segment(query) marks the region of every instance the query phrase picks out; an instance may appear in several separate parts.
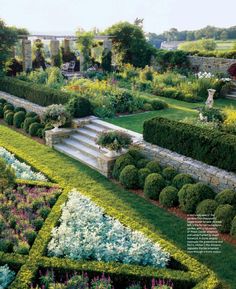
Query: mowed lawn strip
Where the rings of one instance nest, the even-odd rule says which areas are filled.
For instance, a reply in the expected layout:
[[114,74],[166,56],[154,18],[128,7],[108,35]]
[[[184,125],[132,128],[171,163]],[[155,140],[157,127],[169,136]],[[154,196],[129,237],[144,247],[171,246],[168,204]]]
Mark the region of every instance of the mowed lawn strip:
[[[126,218],[128,223],[132,218],[138,226],[137,229],[151,231],[156,235],[159,235],[165,239],[169,240],[180,248],[186,251],[186,222],[162,209],[157,207],[140,197],[117,186],[101,175],[88,167],[64,155],[36,142],[35,141],[16,132],[4,126],[0,126],[0,144],[13,152],[18,152],[23,158],[37,169],[44,172],[50,171],[50,176],[52,176],[53,180],[69,188],[76,188],[82,193],[86,194],[96,201],[97,204],[106,209],[115,217],[120,218],[126,223]],[[220,278],[230,284],[234,287],[236,283],[236,248],[230,244],[223,243],[222,250],[222,254],[209,254],[207,255],[199,254],[193,256],[217,273]]]

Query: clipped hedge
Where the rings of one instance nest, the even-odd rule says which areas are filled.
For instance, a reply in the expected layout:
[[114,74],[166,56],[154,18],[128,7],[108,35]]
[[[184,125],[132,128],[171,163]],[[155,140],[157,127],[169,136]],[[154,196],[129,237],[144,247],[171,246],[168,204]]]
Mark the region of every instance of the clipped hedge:
[[49,88],[43,85],[36,84],[9,77],[3,77],[5,78],[0,78],[0,90],[11,94],[42,106],[48,106],[52,104],[63,104],[67,103],[71,95],[68,93],[60,91],[56,89]]
[[236,172],[236,136],[233,135],[204,128],[197,127],[193,125],[188,124],[162,118],[153,118],[144,122],[144,128],[143,132],[144,140],[148,142],[171,150],[181,154],[209,164],[229,171]]

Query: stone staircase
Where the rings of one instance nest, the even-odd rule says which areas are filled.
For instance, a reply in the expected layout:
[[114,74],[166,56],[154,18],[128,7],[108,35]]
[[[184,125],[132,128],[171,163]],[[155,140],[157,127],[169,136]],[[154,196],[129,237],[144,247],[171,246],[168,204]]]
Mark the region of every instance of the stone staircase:
[[52,145],[55,149],[81,162],[98,171],[102,174],[108,177],[110,175],[111,167],[118,156],[108,156],[109,151],[104,148],[100,148],[96,143],[96,139],[99,133],[103,131],[110,130],[116,130],[123,131],[131,135],[134,143],[139,143],[142,139],[142,135],[126,130],[103,121],[95,117],[91,117],[83,119],[78,119],[73,121],[73,127],[76,127],[66,137],[61,139],[59,143]]
[[226,98],[229,99],[236,100],[236,81],[233,81],[234,88],[230,91],[231,92],[227,94]]

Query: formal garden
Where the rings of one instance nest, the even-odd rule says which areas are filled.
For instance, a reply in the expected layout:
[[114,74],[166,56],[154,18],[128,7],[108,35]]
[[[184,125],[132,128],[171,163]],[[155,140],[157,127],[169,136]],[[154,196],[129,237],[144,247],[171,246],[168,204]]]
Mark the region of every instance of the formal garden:
[[[202,71],[191,65],[190,56],[205,56],[202,51],[187,52],[183,50],[169,51],[157,49],[148,42],[141,27],[127,22],[118,23],[105,30],[101,35],[91,32],[80,31],[68,41],[51,39],[50,46],[41,36],[31,41],[27,30],[10,27],[0,20],[0,27],[5,37],[0,46],[0,260],[0,289],[70,289],[74,288],[97,289],[235,289],[236,280],[236,98],[228,96],[235,93],[235,75],[231,65],[226,69],[211,71]],[[208,214],[218,223],[216,239],[221,242],[220,252],[189,252],[187,247],[188,219],[189,214],[199,220]],[[206,232],[211,238],[210,230],[216,227],[213,221],[203,221],[196,227],[199,232]],[[225,58],[235,61],[236,51],[232,50]]]

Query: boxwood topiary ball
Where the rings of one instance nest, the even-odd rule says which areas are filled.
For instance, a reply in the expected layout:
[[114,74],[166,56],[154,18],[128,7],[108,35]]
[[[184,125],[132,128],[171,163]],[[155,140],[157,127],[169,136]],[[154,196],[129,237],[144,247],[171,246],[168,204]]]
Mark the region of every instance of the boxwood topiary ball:
[[204,200],[198,204],[197,208],[196,209],[196,214],[201,215],[213,215],[218,205],[216,201],[211,199],[206,199]]
[[165,186],[165,181],[163,177],[159,174],[155,173],[152,173],[146,177],[144,187],[144,194],[146,198],[157,200],[159,199],[159,195],[161,191]]
[[205,184],[200,182],[199,182],[195,184],[194,187],[198,192],[200,195],[201,193],[202,198],[207,199],[214,199],[216,194],[212,188]]
[[0,118],[3,118],[4,116],[4,111],[2,107],[0,105]]
[[128,165],[121,171],[120,175],[119,180],[124,187],[128,189],[133,189],[138,187],[138,169],[133,165]]
[[16,128],[21,128],[21,124],[24,122],[25,118],[25,112],[23,111],[18,111],[20,112],[16,112],[14,115],[13,119],[13,123]]
[[231,229],[232,222],[235,215],[235,211],[234,207],[228,204],[224,205],[219,205],[216,210],[215,212],[215,216],[216,220],[221,222],[221,224],[218,228],[219,231],[223,233],[229,233]]
[[171,186],[166,186],[161,192],[159,198],[160,204],[166,207],[174,207],[178,205],[178,191],[175,187]]
[[29,134],[32,136],[38,136],[38,130],[44,127],[43,126],[43,125],[39,123],[35,122],[31,124],[30,123],[29,130]]
[[117,159],[113,168],[112,176],[116,179],[119,179],[120,174],[122,170],[123,170],[125,166],[130,165],[135,165],[135,162],[132,156],[127,153],[127,154],[122,155],[119,157]]
[[8,112],[5,116],[5,120],[8,125],[13,125],[13,122],[14,112]]
[[26,115],[26,109],[22,107],[16,107],[14,111],[16,112],[20,112],[21,111],[25,113]]
[[236,193],[235,191],[228,189],[226,189],[222,191],[216,195],[215,199],[217,202],[217,203],[222,205],[227,204],[231,205],[236,207]]
[[153,173],[159,173],[161,172],[161,168],[159,164],[159,162],[154,160],[155,161],[151,161],[147,163],[146,168],[147,168]]
[[144,158],[139,159],[136,163],[136,167],[139,169],[147,167],[146,166],[149,162],[149,160]]
[[138,173],[139,183],[139,187],[143,189],[144,187],[146,177],[150,174],[151,174],[151,171],[149,169],[145,168],[140,168],[142,169],[139,169]]
[[173,181],[172,180],[178,173],[175,169],[169,166],[167,167],[164,169],[163,168],[162,174],[165,179],[169,181]]
[[172,183],[177,189],[181,189],[184,185],[189,184],[193,184],[194,182],[193,178],[190,175],[182,173],[181,174],[177,174],[174,178]]

